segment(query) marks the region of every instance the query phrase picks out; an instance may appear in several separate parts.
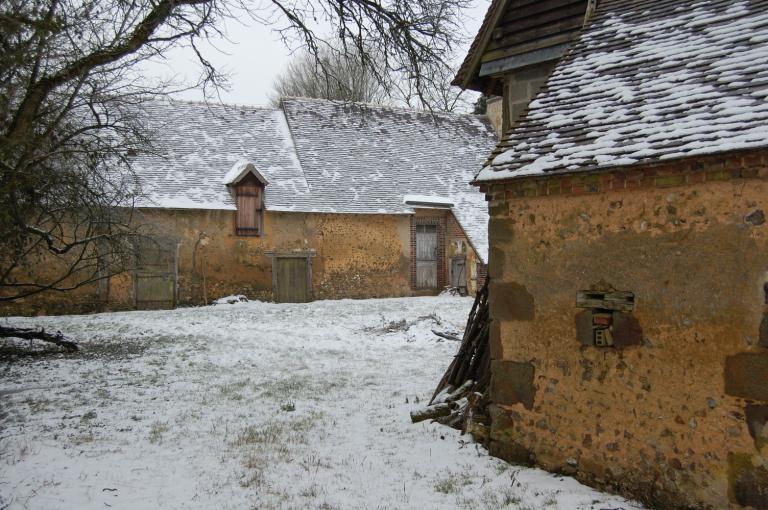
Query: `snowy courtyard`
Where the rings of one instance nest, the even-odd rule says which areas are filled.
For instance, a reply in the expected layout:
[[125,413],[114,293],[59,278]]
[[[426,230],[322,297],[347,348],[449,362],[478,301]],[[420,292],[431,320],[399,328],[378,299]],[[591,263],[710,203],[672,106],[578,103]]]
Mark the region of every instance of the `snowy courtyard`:
[[152,312],[148,311],[61,317],[13,319],[13,325],[59,329],[82,344],[80,353],[68,354],[29,342],[0,343],[0,509],[308,508],[346,509],[439,508],[496,509],[636,509],[640,506],[590,489],[569,478],[505,464],[455,430],[427,422],[411,425],[408,412],[425,404],[459,344],[436,337],[431,329],[461,334],[472,298],[441,297],[351,301],[347,300],[281,305],[253,302]]

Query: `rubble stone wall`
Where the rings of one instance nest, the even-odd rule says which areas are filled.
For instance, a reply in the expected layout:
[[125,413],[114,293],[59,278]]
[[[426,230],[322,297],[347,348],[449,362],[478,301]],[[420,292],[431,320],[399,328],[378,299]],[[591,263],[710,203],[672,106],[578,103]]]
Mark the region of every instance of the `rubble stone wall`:
[[[263,233],[259,238],[234,235],[234,211],[157,209],[137,211],[137,218],[159,242],[176,252],[177,268],[177,303],[182,306],[203,304],[224,296],[242,294],[251,299],[273,300],[272,259],[269,252],[294,252],[311,253],[312,291],[313,299],[396,297],[413,295],[411,280],[411,215],[372,215],[266,212]],[[134,277],[130,272],[110,279],[108,286],[89,285],[68,293],[44,293],[0,306],[0,315],[31,315],[92,312],[135,308]],[[467,255],[467,264],[474,263],[475,255],[462,231],[452,228],[443,244],[446,254],[441,265],[443,285],[448,280],[445,260],[461,251]],[[447,211],[437,211],[445,238],[446,218],[455,221]],[[39,264],[37,270],[44,274],[47,264]]]
[[[512,181],[484,187],[490,199],[490,302],[492,319],[491,453],[511,461],[536,464],[552,471],[572,474],[586,483],[624,493],[660,508],[768,508],[768,222],[768,154],[754,153],[691,159],[665,165],[569,177]],[[634,300],[632,331],[640,342],[604,347],[579,342],[577,292],[592,289],[632,292]]]

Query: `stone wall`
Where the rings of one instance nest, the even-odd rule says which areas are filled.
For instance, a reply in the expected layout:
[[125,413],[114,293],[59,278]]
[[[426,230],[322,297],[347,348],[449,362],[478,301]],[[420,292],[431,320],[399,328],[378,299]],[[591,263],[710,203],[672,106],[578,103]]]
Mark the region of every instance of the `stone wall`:
[[[315,299],[387,297],[410,295],[409,260],[409,215],[362,215],[289,213],[267,212],[264,221],[264,234],[260,237],[235,236],[232,211],[196,210],[144,210],[139,213],[139,221],[149,226],[155,237],[170,245],[178,246],[178,304],[183,305],[198,305],[226,295],[242,294],[254,299],[272,300],[272,261],[267,252],[313,250],[317,253],[312,259],[312,286]],[[101,302],[95,284],[70,293],[45,293],[0,308],[2,315],[72,313],[133,308],[133,282],[131,274],[123,274],[110,280],[108,304]]]
[[502,123],[502,133],[506,133],[510,126],[514,125],[527,110],[529,104],[536,96],[554,69],[557,61],[549,61],[516,70],[505,75]]
[[[685,160],[660,166],[585,176],[516,181],[484,189],[491,199],[490,256],[493,376],[490,397],[492,403],[491,453],[511,461],[537,464],[549,470],[570,474],[587,483],[627,494],[660,508],[768,508],[768,223],[768,156],[765,152]],[[609,289],[634,293],[633,332],[638,342],[612,347],[587,346],[577,340],[577,291]]]
[[[311,260],[313,298],[318,299],[393,297],[412,295],[411,274],[411,215],[368,215],[267,212],[264,219],[264,234],[260,237],[247,237],[234,235],[234,211],[194,210],[143,210],[137,212],[137,220],[149,228],[154,237],[177,251],[177,284],[179,305],[199,305],[227,295],[242,294],[252,299],[272,300],[272,260],[268,252],[302,251],[315,253]],[[1,315],[23,315],[88,312],[134,308],[134,284],[132,275],[128,273],[112,278],[108,286],[108,301],[104,301],[97,285],[90,285],[69,293],[44,293],[0,307]],[[448,280],[446,260],[462,251],[466,253],[468,265],[476,259],[461,229],[452,228],[445,240],[447,217],[455,222],[452,215],[442,210],[434,210],[417,216],[434,215],[442,225],[444,257],[441,267],[443,285]]]
[[494,130],[500,139],[503,135],[503,111],[504,113],[503,103],[504,99],[500,96],[487,97],[487,106],[486,115],[494,129]]

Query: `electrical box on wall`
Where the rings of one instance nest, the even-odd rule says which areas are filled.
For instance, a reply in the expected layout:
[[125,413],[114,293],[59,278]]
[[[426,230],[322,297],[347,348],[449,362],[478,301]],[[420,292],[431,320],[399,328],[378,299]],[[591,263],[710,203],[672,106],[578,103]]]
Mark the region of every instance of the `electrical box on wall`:
[[642,331],[636,318],[632,315],[635,305],[635,297],[632,292],[612,291],[603,292],[590,290],[577,292],[576,306],[585,310],[577,314],[576,319],[577,339],[584,345],[603,347],[624,347],[630,345],[638,345],[642,343]]

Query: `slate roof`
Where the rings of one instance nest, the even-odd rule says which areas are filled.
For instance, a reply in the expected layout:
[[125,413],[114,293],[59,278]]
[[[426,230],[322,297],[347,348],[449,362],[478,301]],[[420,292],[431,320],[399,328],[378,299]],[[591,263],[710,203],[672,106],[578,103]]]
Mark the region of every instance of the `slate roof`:
[[222,180],[235,163],[242,160],[250,161],[268,181],[268,200],[273,209],[304,210],[313,206],[309,187],[296,156],[285,118],[279,110],[252,107],[177,101],[157,101],[144,106],[145,124],[152,138],[156,154],[137,156],[132,162],[146,197],[138,203],[140,207],[215,209],[236,210],[235,201]]
[[537,175],[575,172],[656,162],[689,156],[768,146],[768,0],[708,0],[685,2],[674,0],[602,0],[590,23],[558,66],[523,118],[506,134],[489,161],[477,176],[477,182]]
[[483,194],[470,184],[474,174],[498,141],[488,121],[475,115],[433,114],[400,108],[309,99],[285,98],[280,109],[269,109],[172,101],[153,104],[147,107],[147,127],[155,133],[159,154],[136,156],[134,165],[147,197],[139,207],[215,209],[235,209],[234,201],[222,180],[237,162],[250,161],[269,182],[265,189],[266,210],[279,211],[374,214],[411,214],[415,210],[404,202],[404,196],[416,194],[450,198],[454,204],[453,211],[481,258],[487,261],[487,206]]

